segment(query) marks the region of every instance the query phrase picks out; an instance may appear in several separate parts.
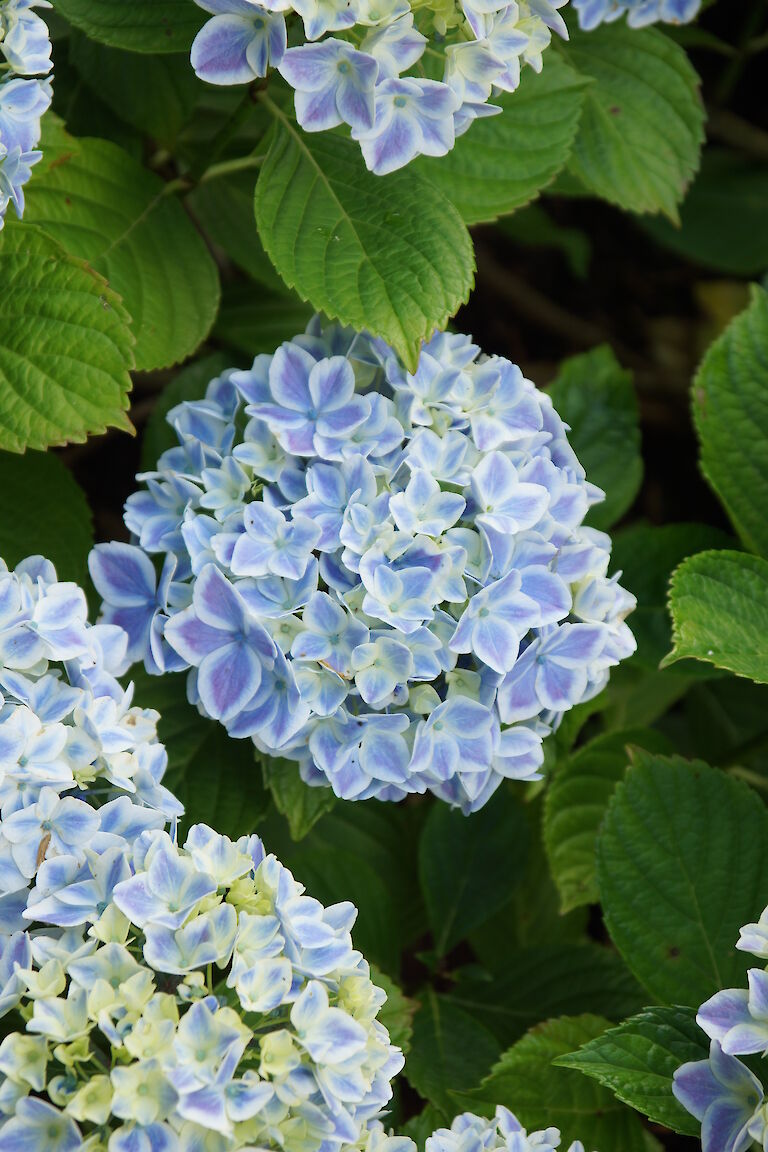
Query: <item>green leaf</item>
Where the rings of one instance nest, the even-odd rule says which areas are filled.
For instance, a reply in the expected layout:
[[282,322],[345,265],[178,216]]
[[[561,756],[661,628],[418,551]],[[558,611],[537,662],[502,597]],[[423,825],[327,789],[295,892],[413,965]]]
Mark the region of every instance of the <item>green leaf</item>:
[[679,228],[659,217],[643,220],[643,226],[655,240],[667,248],[708,268],[739,276],[761,275],[768,266],[768,231],[765,227],[765,205],[768,198],[768,165],[759,163],[754,157],[709,147],[703,153],[701,171],[692,185],[681,208]]
[[551,181],[567,161],[577,130],[587,81],[553,53],[538,76],[531,68],[525,69],[519,90],[493,99],[503,110],[502,114],[479,120],[457,141],[453,150],[445,157],[419,160],[417,166],[455,205],[468,225],[491,221],[528,203]]
[[385,338],[413,369],[421,342],[444,325],[468,296],[473,281],[474,261],[471,240],[455,208],[431,183],[407,168],[382,178],[367,171],[355,141],[332,133],[303,134],[292,119],[269,101],[276,120],[276,131],[256,186],[255,207],[257,223],[264,247],[286,284],[328,316]]
[[664,661],[666,665],[689,656],[762,683],[768,683],[768,561],[748,554],[724,550],[704,552],[685,560],[675,572],[670,585],[669,604],[673,622],[673,650]]
[[533,1029],[505,1053],[477,1090],[456,1097],[460,1107],[491,1115],[498,1104],[513,1111],[523,1125],[530,1130],[555,1126],[561,1130],[563,1148],[575,1140],[581,1140],[586,1148],[620,1149],[624,1152],[647,1152],[643,1129],[636,1115],[615,1099],[611,1092],[568,1068],[557,1067],[553,1061],[603,1033],[611,1022],[598,1016],[585,1014],[551,1020]]
[[432,805],[419,845],[419,876],[437,953],[442,956],[470,932],[508,902],[517,883],[525,858],[527,832],[524,808],[508,790],[500,789],[485,806],[470,819],[444,804]]
[[597,842],[597,873],[606,926],[631,970],[657,1002],[700,1004],[720,988],[743,985],[750,960],[735,947],[741,925],[756,919],[763,907],[768,886],[768,813],[759,797],[743,783],[705,764],[655,756],[639,751],[633,754],[634,766],[613,795]]
[[707,1060],[710,1044],[695,1022],[696,1009],[660,1006],[647,1008],[637,1015],[590,1041],[577,1051],[557,1059],[558,1066],[576,1069],[608,1088],[622,1101],[646,1115],[652,1120],[680,1133],[696,1137],[700,1136],[700,1124],[677,1101],[672,1093],[672,1077],[677,1068],[689,1061]]
[[491,1032],[482,1024],[457,1006],[447,997],[439,995],[429,986],[421,994],[422,1003],[414,1017],[412,1045],[404,1071],[404,1075],[413,1088],[426,1100],[440,1108],[445,1114],[452,1115],[455,1111],[452,1095],[454,1091],[469,1089],[483,1077],[500,1054],[499,1044]]
[[107,45],[142,53],[161,53],[188,52],[195,34],[207,18],[206,14],[189,0],[116,0],[56,0],[56,11],[91,38]]
[[592,944],[570,945],[507,951],[499,975],[487,980],[462,979],[450,994],[450,1001],[487,1027],[505,1049],[517,1041],[529,1028],[552,1017],[577,1012],[591,1012],[617,1021],[639,1010],[643,1003],[643,991],[615,951]]
[[232,282],[224,287],[222,304],[214,331],[216,339],[251,359],[260,352],[270,354],[283,342],[291,339],[305,330],[314,313],[313,307],[283,288],[279,291],[249,282]]
[[295,840],[301,840],[319,819],[334,806],[336,798],[330,787],[311,787],[303,782],[300,776],[298,767],[295,763],[277,758],[269,757],[263,761],[264,782],[272,795],[276,808],[288,821],[291,837]]
[[133,339],[121,300],[101,276],[81,260],[70,256],[54,239],[26,223],[22,225],[6,224],[0,243],[0,448],[15,452],[86,440],[87,435],[104,432],[108,426],[133,431],[127,414]]
[[631,506],[641,485],[643,472],[637,402],[632,382],[632,374],[621,367],[610,348],[605,345],[565,360],[549,390],[555,408],[571,429],[569,440],[586,471],[588,479],[606,492],[606,500],[590,510],[587,522],[594,527],[607,531]]
[[143,432],[141,440],[141,468],[146,471],[153,471],[161,454],[166,450],[178,444],[178,438],[166,419],[167,413],[178,404],[186,400],[201,400],[204,396],[208,383],[228,368],[233,367],[230,356],[222,352],[215,352],[188,365],[176,375],[158,396]]
[[417,1005],[415,1001],[405,996],[396,983],[376,966],[371,965],[371,979],[374,984],[384,989],[387,995],[387,1001],[379,1012],[378,1019],[388,1030],[392,1043],[399,1047],[406,1054],[410,1050],[413,1027],[413,1018]]
[[740,537],[750,550],[768,555],[768,386],[768,293],[755,286],[749,307],[734,320],[706,354],[694,382],[694,416],[701,447],[701,463],[704,473],[724,505]]
[[201,85],[185,56],[148,56],[105,46],[78,34],[70,37],[69,58],[93,93],[110,108],[113,113],[128,124],[166,144],[171,144],[191,114]]
[[676,222],[677,208],[698,166],[703,134],[704,113],[698,90],[699,80],[683,49],[658,29],[631,29],[622,20],[585,33],[573,27],[570,42],[564,52],[569,63],[594,82],[586,91],[583,115],[568,167],[571,173],[592,192],[618,206],[639,213],[663,213]]
[[259,765],[255,759],[252,742],[245,740],[232,740],[220,724],[207,720],[208,732],[181,774],[174,774],[168,784],[185,807],[184,828],[188,829],[194,823],[203,822],[233,839],[254,832],[269,810],[270,797],[263,785]]
[[210,330],[219,304],[218,272],[204,242],[180,204],[172,196],[164,194],[165,184],[116,146],[104,140],[71,138],[56,121],[45,117],[48,134],[43,143],[44,157],[29,186],[25,219],[41,225],[74,255],[85,259],[110,282],[130,314],[136,341],[134,352],[136,369],[145,370],[168,366],[192,354]]
[[[281,279],[264,249],[254,218],[254,192],[256,181],[255,172],[245,171],[200,184],[187,198],[187,202],[209,238],[225,252],[238,267],[260,284],[286,298],[290,298]],[[270,296],[262,292],[262,297],[267,303]]]
[[653,751],[667,751],[667,741],[657,733],[641,729],[627,729],[600,735],[571,755],[556,773],[547,790],[544,802],[544,839],[552,875],[560,893],[562,911],[567,912],[578,906],[597,902],[599,898],[596,875],[595,849],[598,831],[617,782],[623,778],[629,761],[627,746],[638,745]]
[[[621,582],[638,600],[629,622],[638,646],[632,661],[654,671],[670,648],[671,630],[667,606],[667,591],[672,572],[687,556],[712,548],[728,546],[732,541],[725,533],[708,525],[691,523],[668,524],[657,526],[645,523],[637,523],[619,531],[613,538],[612,568],[622,572]],[[695,665],[689,669],[695,671]]]
[[526,848],[525,859],[510,901],[487,921],[472,932],[470,939],[473,950],[484,967],[498,977],[503,977],[507,967],[510,950],[572,946],[584,941],[587,918],[586,909],[578,909],[567,915],[561,914],[559,895],[551,876],[542,836],[542,796],[534,802],[524,805],[527,822]]
[[28,555],[42,554],[54,563],[60,580],[84,583],[87,579],[87,556],[93,544],[92,516],[85,495],[59,456],[28,451],[23,456],[0,453],[0,489],[3,501],[3,512],[0,518],[0,555],[10,569]]

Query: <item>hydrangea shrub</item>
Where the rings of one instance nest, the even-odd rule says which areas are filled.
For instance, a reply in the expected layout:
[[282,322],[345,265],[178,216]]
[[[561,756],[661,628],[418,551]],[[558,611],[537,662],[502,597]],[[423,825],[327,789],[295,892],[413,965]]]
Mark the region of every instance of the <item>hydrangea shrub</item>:
[[127,499],[125,521],[138,544],[98,544],[90,559],[91,576],[104,601],[103,620],[127,629],[130,656],[155,674],[189,668],[188,694],[204,713],[223,723],[232,736],[251,738],[260,750],[296,760],[307,783],[330,785],[342,799],[397,799],[427,790],[470,813],[483,805],[504,779],[537,780],[543,759],[542,742],[567,710],[602,690],[610,668],[635,649],[624,619],[635,601],[609,573],[610,539],[582,522],[601,492],[588,482],[551,402],[506,359],[484,356],[466,335],[440,334],[424,347],[414,375],[380,342],[314,321],[307,333],[256,359],[250,371],[230,371],[210,382],[204,400],[184,402],[167,415],[180,444],[164,453],[142,490]]

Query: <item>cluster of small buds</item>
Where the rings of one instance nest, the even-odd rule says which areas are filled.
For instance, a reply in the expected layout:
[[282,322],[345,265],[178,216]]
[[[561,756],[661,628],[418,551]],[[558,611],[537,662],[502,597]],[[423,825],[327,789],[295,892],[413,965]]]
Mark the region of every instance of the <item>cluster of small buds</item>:
[[34,77],[46,76],[51,70],[51,47],[47,25],[32,9],[36,7],[52,7],[48,0],[0,0],[0,229],[2,229],[8,205],[12,204],[18,216],[22,216],[24,208],[24,185],[30,178],[32,166],[41,159],[42,153],[36,149],[41,133],[40,120],[50,104],[52,95],[50,81]]
[[250,371],[228,371],[210,383],[204,400],[180,404],[167,415],[180,445],[165,452],[126,506],[125,521],[137,544],[99,544],[89,558],[92,578],[104,601],[102,618],[129,631],[129,655],[155,674],[189,668],[188,698],[236,737],[251,737],[259,750],[297,760],[306,783],[331,786],[340,798],[394,800],[427,790],[468,812],[481,807],[504,779],[537,780],[543,759],[542,741],[568,709],[602,690],[610,668],[635,649],[625,618],[635,601],[608,573],[611,539],[582,523],[588,507],[603,495],[586,478],[550,400],[504,358],[483,356],[467,336],[440,333],[423,347],[415,374],[409,374],[384,343],[315,320],[305,334],[256,359]]
[[[673,1084],[674,1097],[702,1124],[702,1152],[744,1152],[755,1144],[761,1149],[768,1146],[768,1100],[762,1083],[738,1056],[768,1055],[768,969],[753,968],[748,970],[748,989],[726,989],[717,993],[701,1006],[696,1021],[711,1040],[709,1060],[686,1063],[676,1071]],[[742,928],[736,948],[768,961],[768,907],[757,922]]]
[[[555,1127],[528,1133],[513,1114],[507,1108],[499,1106],[493,1119],[468,1113],[461,1114],[454,1119],[450,1129],[438,1129],[426,1140],[425,1152],[553,1152],[560,1147],[561,1132]],[[582,1141],[575,1141],[568,1147],[568,1152],[585,1152]]]
[[138,827],[160,826],[183,812],[180,804],[161,783],[167,762],[166,750],[156,739],[157,712],[132,706],[132,687],[125,691],[115,677],[126,669],[127,635],[115,625],[89,625],[85,595],[76,584],[58,581],[52,564],[40,557],[30,557],[10,573],[0,561],[0,933],[12,934],[25,928],[31,906],[47,897],[54,874],[75,877],[84,896],[98,903],[105,874],[91,872],[92,855],[104,841],[128,843]]
[[367,962],[353,949],[350,932],[357,910],[347,902],[326,908],[310,897],[255,835],[233,841],[202,824],[192,826],[182,849],[161,825],[138,818],[130,829],[114,818],[80,855],[92,876],[84,881],[70,854],[47,862],[27,911],[33,932],[20,931],[0,940],[0,1012],[15,1011],[23,1023],[0,1043],[0,1149],[39,1152],[198,1152],[230,1152],[242,1148],[278,1149],[282,1152],[333,1152],[350,1146],[391,1148],[376,1119],[391,1096],[390,1080],[403,1066],[403,1058],[376,1017],[387,995],[371,981]]
[[657,23],[680,24],[688,23],[695,19],[701,6],[701,0],[571,0],[578,15],[580,26],[585,30],[592,30],[601,24],[614,21],[626,15],[628,26],[638,28]]
[[[558,11],[568,0],[564,0],[382,0],[195,0],[211,16],[196,37],[190,56],[199,77],[214,84],[245,84],[275,68],[295,91],[296,120],[307,131],[320,131],[348,124],[370,171],[383,175],[402,167],[419,155],[444,156],[476,118],[499,113],[502,108],[489,102],[494,95],[517,90],[523,64],[541,72],[543,53],[554,31],[567,39],[567,27]],[[288,48],[291,19],[302,19],[295,38],[305,40]]]

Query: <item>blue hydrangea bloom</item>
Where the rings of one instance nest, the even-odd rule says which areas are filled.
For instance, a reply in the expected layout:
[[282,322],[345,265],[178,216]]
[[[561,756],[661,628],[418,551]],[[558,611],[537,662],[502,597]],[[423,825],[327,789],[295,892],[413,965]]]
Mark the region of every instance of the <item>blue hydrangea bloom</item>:
[[603,23],[618,19],[625,15],[630,26],[637,28],[660,22],[672,24],[683,24],[694,20],[701,8],[701,0],[571,0],[578,15],[580,26],[586,30],[591,30]]
[[[157,713],[134,706],[132,686],[125,690],[115,677],[127,669],[127,634],[113,623],[88,624],[85,595],[76,585],[57,581],[54,567],[39,557],[31,557],[11,572],[0,566],[0,931],[9,935],[25,929],[33,905],[53,923],[68,927],[96,920],[98,906],[123,876],[120,860],[127,839],[178,816],[183,808],[161,782],[168,758],[156,737]],[[98,807],[90,802],[91,791],[100,798]]]
[[[748,970],[748,989],[728,988],[716,993],[699,1008],[696,1021],[711,1040],[709,1060],[686,1063],[675,1071],[673,1086],[674,1097],[700,1122],[703,1152],[744,1152],[756,1143],[762,1148],[768,1140],[768,1112],[762,1083],[738,1057],[765,1054],[768,1049],[768,972],[760,967]],[[768,923],[768,909],[764,909],[758,923],[743,926],[737,947],[765,959],[767,954],[765,928]]]
[[[499,106],[489,103],[495,93],[517,89],[521,67],[527,64],[538,71],[553,32],[567,38],[567,27],[557,11],[567,0],[463,0],[454,13],[395,0],[251,0],[195,0],[210,16],[193,43],[190,62],[199,76],[212,84],[247,84],[275,66],[295,91],[296,119],[306,131],[321,131],[346,123],[359,143],[368,168],[379,175],[394,171],[420,155],[441,156],[451,150],[456,139],[476,118],[500,112]],[[286,16],[294,12],[301,18],[305,41],[286,49]],[[432,55],[443,58],[442,75],[424,79],[420,61],[429,43]]]
[[0,61],[7,70],[0,80],[0,230],[3,226],[6,211],[11,204],[19,218],[24,214],[24,186],[31,177],[31,169],[43,156],[36,148],[41,136],[40,119],[50,105],[52,95],[50,83],[46,80],[26,78],[39,74],[46,75],[51,69],[51,47],[47,25],[32,9],[36,7],[51,7],[47,0],[0,0]]
[[[205,825],[194,825],[180,848],[174,827],[116,818],[113,811],[90,841],[84,857],[93,876],[114,873],[98,905],[74,922],[65,913],[82,904],[83,884],[52,844],[36,881],[42,898],[28,907],[27,930],[0,935],[0,1013],[21,1006],[27,1030],[7,1033],[0,1045],[0,1149],[78,1149],[89,1146],[94,1123],[111,1150],[176,1152],[181,1148],[296,1150],[312,1147],[332,1152],[415,1152],[409,1141],[386,1136],[379,1119],[404,1060],[377,1017],[386,998],[350,939],[357,909],[346,903],[326,907],[310,897],[255,835],[232,841]],[[98,825],[102,809],[86,806]],[[50,865],[59,865],[57,874],[42,875]]]
[[[487,1152],[555,1152],[560,1147],[561,1135],[557,1128],[552,1127],[529,1133],[510,1110],[499,1105],[493,1118],[482,1117],[471,1113],[464,1113],[456,1117],[449,1128],[439,1128],[425,1141],[425,1152],[476,1152],[479,1148]],[[573,1141],[566,1152],[584,1152],[584,1145],[579,1141]]]
[[306,333],[255,360],[252,370],[228,372],[210,383],[205,399],[180,405],[167,416],[180,438],[125,506],[135,544],[98,544],[90,558],[92,578],[104,601],[104,620],[129,631],[129,653],[154,674],[188,666],[188,695],[203,713],[222,721],[232,736],[252,739],[259,750],[296,760],[307,783],[330,786],[343,798],[395,800],[428,790],[467,812],[480,808],[504,779],[536,779],[543,760],[542,740],[569,708],[602,690],[611,668],[635,649],[625,618],[634,601],[609,574],[610,539],[582,524],[585,512],[602,494],[587,481],[551,403],[507,360],[484,356],[466,336],[439,334],[423,348],[416,371],[410,375],[384,343],[314,320]]

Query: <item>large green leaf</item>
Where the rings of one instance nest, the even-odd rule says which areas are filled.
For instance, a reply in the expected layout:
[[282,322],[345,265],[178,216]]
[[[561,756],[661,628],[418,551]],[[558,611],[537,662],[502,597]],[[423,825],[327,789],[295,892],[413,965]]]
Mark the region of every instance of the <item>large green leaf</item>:
[[292,839],[301,840],[319,819],[334,806],[336,799],[335,795],[329,787],[311,787],[303,782],[300,776],[298,766],[293,762],[268,756],[263,763],[264,780],[271,793],[277,810],[287,818]]
[[569,440],[586,471],[588,479],[606,492],[606,500],[590,509],[588,523],[605,531],[630,508],[641,485],[643,472],[638,421],[638,409],[631,373],[623,369],[608,346],[601,346],[589,352],[575,356],[563,362],[558,375],[549,388],[549,393],[556,409],[571,429]]
[[462,979],[450,994],[451,1002],[485,1025],[505,1048],[517,1041],[529,1028],[552,1017],[579,1012],[591,1012],[617,1021],[639,1010],[643,1003],[643,991],[614,950],[592,944],[567,944],[559,946],[509,951],[504,957],[500,974],[492,979]]
[[519,90],[493,99],[503,110],[502,114],[476,121],[446,157],[419,160],[418,167],[456,205],[467,225],[491,221],[528,203],[554,178],[569,156],[578,125],[587,81],[556,56],[550,56],[541,75],[526,68]]
[[205,13],[190,0],[82,0],[56,0],[56,11],[93,39],[105,44],[135,52],[156,53],[187,52],[198,29],[206,19]]
[[685,560],[675,572],[670,585],[669,605],[673,621],[673,650],[663,663],[670,664],[680,659],[692,657],[761,683],[768,683],[768,560],[747,554],[724,550],[704,552]]
[[247,740],[232,740],[220,724],[206,721],[208,730],[202,742],[192,755],[182,773],[172,774],[167,783],[185,806],[184,828],[201,821],[231,838],[253,833],[266,815],[270,804],[270,795],[263,785],[259,766],[255,759],[253,744]]
[[527,832],[524,808],[509,791],[500,789],[486,805],[470,819],[442,803],[432,806],[419,843],[419,875],[437,953],[442,956],[470,932],[508,902],[519,879],[525,859]]
[[[254,192],[257,173],[253,170],[232,174],[222,179],[210,180],[199,185],[187,198],[190,207],[208,237],[226,253],[235,264],[261,285],[266,286],[279,296],[288,296],[285,286],[264,249],[254,218]],[[269,294],[262,293],[265,302],[269,302]]]
[[768,886],[768,813],[759,797],[743,783],[702,763],[655,756],[637,751],[634,766],[613,795],[597,842],[597,877],[606,925],[630,968],[657,1002],[700,1004],[719,988],[742,985],[750,960],[735,947],[741,925],[756,919],[764,905]]
[[0,447],[14,452],[85,440],[89,434],[104,432],[108,426],[132,430],[127,412],[133,339],[128,324],[129,318],[119,299],[101,276],[81,260],[70,256],[56,241],[34,226],[7,224],[0,242]]
[[216,314],[219,297],[218,272],[204,242],[179,203],[164,192],[165,184],[116,146],[103,140],[73,138],[47,116],[48,134],[44,141],[44,157],[28,189],[26,219],[42,226],[74,255],[86,259],[119,292],[131,317],[136,343],[134,351],[136,367],[141,370],[168,366],[189,356],[207,335]]
[[335,133],[303,134],[293,119],[269,102],[276,119],[274,138],[256,184],[255,216],[264,247],[286,284],[330,317],[385,338],[413,369],[420,342],[445,323],[467,298],[473,281],[474,261],[471,239],[455,208],[430,182],[407,168],[382,178],[367,172],[356,142]]
[[83,583],[87,578],[87,557],[93,542],[92,516],[85,495],[59,456],[28,451],[23,455],[0,453],[0,490],[3,502],[3,512],[0,518],[0,555],[9,567],[13,567],[25,556],[41,553],[54,563],[60,579]]
[[553,1061],[603,1033],[611,1022],[601,1017],[587,1014],[550,1020],[534,1029],[506,1051],[477,1090],[456,1096],[460,1107],[490,1115],[499,1104],[511,1109],[527,1129],[554,1127],[561,1129],[563,1148],[575,1140],[581,1140],[586,1148],[619,1149],[623,1152],[647,1152],[643,1130],[637,1116],[616,1099],[607,1089],[572,1070],[555,1066]]
[[768,556],[768,381],[768,293],[755,286],[749,307],[734,320],[705,356],[694,383],[694,415],[701,448],[702,469],[724,505],[739,535],[750,549]]
[[622,20],[585,33],[574,28],[565,53],[569,63],[595,82],[586,90],[582,119],[568,167],[588,190],[621,207],[640,213],[662,213],[677,221],[677,208],[697,168],[703,135],[703,109],[698,90],[698,78],[683,49],[658,29],[631,29]]
[[190,66],[188,58],[180,55],[150,56],[108,47],[74,33],[70,39],[69,57],[90,90],[122,120],[164,143],[171,143],[190,115],[202,85]]
[[577,1069],[611,1090],[619,1099],[648,1116],[652,1120],[687,1135],[699,1136],[700,1124],[677,1102],[672,1093],[672,1077],[677,1068],[688,1061],[707,1060],[710,1044],[695,1022],[695,1008],[657,1006],[648,1008],[590,1041],[577,1051],[557,1059],[557,1065]]
[[768,199],[768,165],[759,163],[754,157],[709,147],[703,153],[701,170],[691,187],[681,208],[679,227],[660,217],[643,220],[643,227],[664,246],[706,267],[741,276],[760,275],[768,266],[768,231],[765,227],[765,206]]
[[580,908],[566,915],[561,914],[559,894],[551,876],[542,835],[543,815],[543,798],[539,797],[536,802],[524,805],[528,824],[525,859],[510,901],[470,934],[470,941],[474,952],[484,967],[496,977],[503,977],[507,969],[510,950],[571,946],[584,941],[587,916],[586,909]]
[[622,572],[621,582],[638,600],[629,622],[638,645],[633,661],[650,670],[656,669],[670,648],[671,630],[667,606],[667,591],[672,572],[686,557],[710,548],[727,547],[732,541],[725,533],[708,525],[692,523],[667,524],[659,526],[643,523],[637,523],[619,531],[613,538],[612,566]]
[[429,986],[420,995],[421,1005],[414,1016],[412,1043],[404,1074],[413,1088],[426,1100],[442,1109],[445,1114],[453,1114],[453,1091],[468,1090],[488,1073],[501,1051],[498,1041],[486,1026],[452,1002],[448,997],[439,995]]
[[595,854],[597,834],[609,801],[618,781],[624,776],[628,763],[627,746],[636,745],[655,751],[666,750],[666,741],[651,730],[627,729],[602,734],[583,746],[566,760],[550,784],[544,800],[544,839],[552,875],[560,893],[562,911],[567,912],[576,907],[598,901]]

